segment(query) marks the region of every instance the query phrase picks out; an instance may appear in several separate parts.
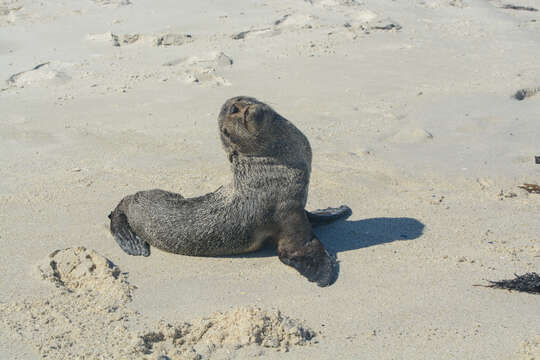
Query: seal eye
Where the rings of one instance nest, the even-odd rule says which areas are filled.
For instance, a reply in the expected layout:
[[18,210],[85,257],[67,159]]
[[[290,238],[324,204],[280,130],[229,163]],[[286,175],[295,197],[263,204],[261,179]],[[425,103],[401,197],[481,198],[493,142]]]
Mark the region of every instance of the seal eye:
[[233,104],[229,110],[229,114],[231,114],[238,113],[239,111],[239,109]]
[[230,136],[229,133],[226,128],[222,128],[224,129],[222,131],[224,136],[228,137]]

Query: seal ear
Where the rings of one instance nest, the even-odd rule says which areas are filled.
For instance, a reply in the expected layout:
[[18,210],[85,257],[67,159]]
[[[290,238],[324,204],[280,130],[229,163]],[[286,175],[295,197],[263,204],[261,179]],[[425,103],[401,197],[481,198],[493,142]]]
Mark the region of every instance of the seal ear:
[[337,268],[334,258],[330,256],[320,241],[314,235],[311,240],[299,247],[287,248],[280,248],[278,245],[278,255],[281,262],[295,268],[299,273],[307,278],[311,282],[317,282],[317,286],[324,287],[330,285],[336,280]]

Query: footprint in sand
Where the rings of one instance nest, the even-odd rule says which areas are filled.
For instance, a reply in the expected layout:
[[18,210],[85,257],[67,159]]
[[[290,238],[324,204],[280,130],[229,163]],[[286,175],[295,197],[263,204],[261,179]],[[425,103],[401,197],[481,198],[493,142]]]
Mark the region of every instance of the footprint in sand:
[[356,0],[303,0],[312,5],[324,7],[333,7],[340,6],[347,7],[356,6],[360,6],[362,3]]
[[388,138],[388,141],[392,143],[405,144],[423,143],[433,140],[433,135],[425,129],[417,128],[406,128],[400,130],[396,133]]
[[288,351],[295,346],[307,345],[318,342],[312,339],[318,335],[299,321],[285,316],[279,310],[267,311],[251,306],[237,308],[223,313],[217,313],[205,318],[173,324],[161,320],[157,326],[144,325],[141,314],[128,306],[135,288],[127,280],[127,275],[109,260],[93,250],[80,247],[54,251],[38,265],[40,277],[55,284],[55,290],[50,296],[25,299],[12,303],[0,304],[0,328],[3,337],[13,336],[20,341],[34,346],[42,358],[69,359],[79,358],[136,359],[150,358],[187,359],[243,358],[262,354],[267,347],[280,351]]
[[266,27],[260,28],[256,28],[240,32],[232,35],[232,39],[236,40],[240,40],[254,38],[260,38],[273,37],[278,35],[285,31],[288,31],[300,29],[311,29],[318,26],[318,19],[316,16],[305,14],[285,14]]
[[140,34],[136,33],[128,34],[117,34],[110,32],[98,34],[90,34],[86,36],[87,40],[98,42],[110,42],[113,46],[118,47],[130,45],[136,43],[142,43],[149,44],[158,47],[180,46],[193,41],[192,35],[188,34],[173,33],[155,34]]
[[23,8],[23,1],[7,1],[9,2],[2,1],[0,4],[0,25],[7,25],[15,23],[17,19],[19,11]]
[[230,85],[232,84],[221,75],[233,66],[233,60],[228,56],[222,52],[214,53],[206,58],[193,57],[176,59],[165,63],[164,66],[174,67],[179,66],[185,82],[195,84],[209,84],[218,86],[225,85]]
[[354,39],[359,33],[368,34],[374,31],[398,31],[402,29],[401,25],[389,18],[381,17],[376,13],[368,9],[364,9],[351,14],[349,20],[343,26],[352,34]]
[[230,37],[235,40],[241,40],[256,37],[260,38],[261,37],[272,37],[280,34],[281,32],[280,30],[272,27],[267,27],[265,28],[260,28],[243,31],[235,34]]
[[96,4],[103,7],[112,6],[117,7],[122,6],[130,5],[133,3],[129,0],[91,0]]
[[21,88],[34,86],[61,85],[66,83],[71,80],[71,76],[67,72],[70,65],[68,64],[57,62],[47,62],[35,66],[34,68],[11,75],[6,81],[7,85],[11,87]]
[[167,34],[155,35],[151,36],[152,40],[154,46],[164,47],[173,46],[179,46],[189,42],[193,41],[192,35],[188,34],[184,34],[166,33]]
[[278,19],[274,21],[273,26],[279,29],[283,30],[306,29],[311,29],[320,26],[320,22],[318,17],[313,15],[298,13],[294,14],[287,14]]
[[98,42],[110,42],[114,46],[118,47],[133,44],[141,39],[141,34],[123,34],[119,35],[111,32],[105,32],[107,33],[93,34],[88,34],[86,37],[87,40]]

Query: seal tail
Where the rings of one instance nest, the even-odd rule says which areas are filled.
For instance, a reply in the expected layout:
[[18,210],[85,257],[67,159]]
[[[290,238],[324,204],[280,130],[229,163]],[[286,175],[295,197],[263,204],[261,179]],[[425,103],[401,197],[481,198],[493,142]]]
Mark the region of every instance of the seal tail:
[[121,202],[112,213],[111,212],[108,216],[111,221],[110,226],[110,230],[115,240],[124,252],[130,255],[139,256],[150,256],[150,247],[148,243],[140,238],[132,229],[129,224],[127,217],[120,208]]
[[352,214],[352,210],[346,205],[343,205],[337,208],[332,208],[320,209],[310,212],[306,210],[306,214],[309,221],[313,227],[316,226],[328,224],[337,220],[342,219],[346,219]]

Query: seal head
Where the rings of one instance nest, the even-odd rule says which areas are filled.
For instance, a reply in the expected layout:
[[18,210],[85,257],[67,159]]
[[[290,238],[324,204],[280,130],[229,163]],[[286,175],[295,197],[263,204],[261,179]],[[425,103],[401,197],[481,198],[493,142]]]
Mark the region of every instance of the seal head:
[[276,112],[268,105],[251,97],[239,96],[227,100],[221,109],[218,119],[218,124],[222,145],[231,163],[235,156],[279,159],[289,164],[302,163],[307,166],[310,172],[312,153],[308,140],[295,126]]

